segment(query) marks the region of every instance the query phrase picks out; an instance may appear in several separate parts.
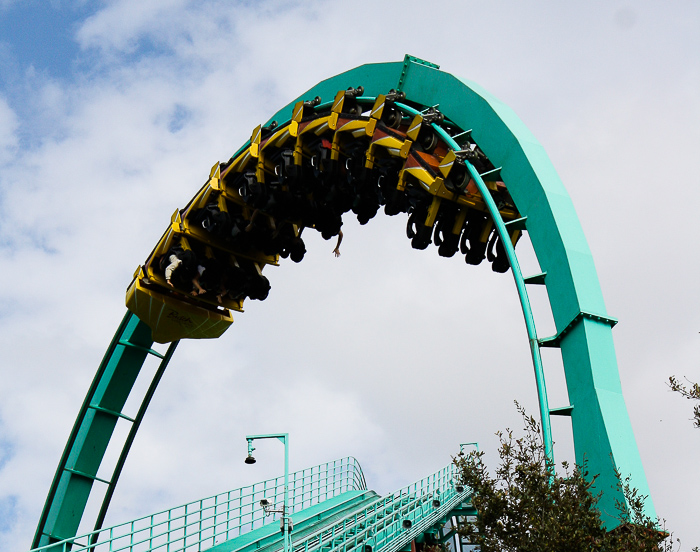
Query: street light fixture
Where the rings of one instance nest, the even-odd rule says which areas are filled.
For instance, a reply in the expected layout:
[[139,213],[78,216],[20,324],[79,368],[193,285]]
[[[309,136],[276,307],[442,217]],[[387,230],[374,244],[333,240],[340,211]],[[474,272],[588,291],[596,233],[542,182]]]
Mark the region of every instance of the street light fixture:
[[476,450],[478,454],[479,450],[479,447],[478,442],[470,442],[468,443],[462,443],[458,446],[460,446],[460,454],[461,456],[464,452],[464,447],[473,446]]
[[253,465],[251,464],[257,463],[255,459],[252,455],[253,450],[255,450],[252,444],[253,439],[248,438],[250,439],[247,439],[248,445],[248,451],[247,456],[245,459],[245,463]]
[[246,436],[248,451],[245,461],[246,464],[254,464],[256,461],[252,454],[255,449],[252,442],[256,439],[277,439],[283,443],[284,447],[284,493],[283,506],[281,510],[274,510],[271,503],[266,499],[261,500],[260,504],[266,515],[273,513],[281,513],[282,530],[284,538],[284,552],[290,552],[291,548],[291,532],[292,528],[291,521],[288,515],[289,470],[289,435],[286,433],[282,434],[273,434],[251,435]]

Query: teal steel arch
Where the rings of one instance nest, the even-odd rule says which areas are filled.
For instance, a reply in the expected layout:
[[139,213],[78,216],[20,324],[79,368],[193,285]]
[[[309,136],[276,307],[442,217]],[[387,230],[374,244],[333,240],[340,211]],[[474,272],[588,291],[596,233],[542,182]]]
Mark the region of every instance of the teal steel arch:
[[[611,330],[616,321],[607,315],[593,260],[571,200],[543,148],[509,107],[475,84],[439,70],[438,66],[406,55],[404,62],[366,64],[321,82],[277,112],[269,121],[288,121],[295,102],[315,97],[332,98],[338,90],[363,85],[366,97],[387,93],[391,88],[405,92],[412,105],[435,106],[459,127],[469,132],[500,173],[522,218],[508,223],[527,231],[541,268],[541,273],[524,278],[508,235],[507,229],[480,176],[468,162],[468,168],[483,196],[508,255],[524,315],[536,379],[545,444],[551,455],[550,413],[570,415],[577,463],[585,460],[590,473],[599,474],[595,487],[604,493],[600,504],[606,523],[614,525],[615,503],[625,501],[618,487],[614,469],[630,477],[631,484],[643,494],[650,494],[621,389]],[[106,483],[107,491],[95,528],[99,528],[136,430],[175,345],[163,356],[153,350],[143,323],[129,313],[106,355],[80,413],[60,463],[35,535],[34,548],[74,536],[95,481]],[[125,417],[120,410],[148,353],[165,357],[140,408],[112,479],[104,482],[96,476],[117,419]],[[549,409],[540,351],[541,347],[557,347],[561,350],[570,404],[555,411]],[[537,335],[525,284],[545,284],[557,333],[544,339]],[[459,146],[435,124],[434,128],[452,148]],[[654,503],[648,498],[645,512],[655,519]],[[403,104],[400,109],[411,113],[412,108]]]
[[[509,239],[502,239],[510,261],[524,314],[536,376],[545,441],[551,446],[548,405],[539,349],[543,347],[558,347],[561,351],[570,404],[555,413],[571,415],[576,463],[586,462],[590,472],[599,475],[595,488],[604,493],[600,505],[608,524],[614,524],[615,501],[626,502],[617,487],[615,468],[625,475],[629,474],[632,485],[644,495],[649,496],[649,489],[622,392],[611,329],[618,322],[607,314],[593,259],[571,199],[543,147],[511,109],[477,84],[439,70],[437,65],[407,55],[404,62],[367,64],[323,81],[278,111],[268,122],[286,120],[291,109],[297,101],[317,96],[332,97],[336,91],[361,84],[367,96],[375,96],[394,88],[404,92],[411,101],[426,106],[438,105],[441,112],[461,128],[467,130],[494,165],[500,169],[500,174],[523,218],[520,222],[528,234],[541,268],[541,274],[523,277]],[[557,332],[554,336],[538,338],[527,297],[525,282],[545,285]],[[506,228],[491,200],[490,211],[501,237],[506,237]],[[484,198],[489,201],[490,195],[474,170],[469,167]],[[650,496],[646,503],[646,513],[653,519],[657,518]]]

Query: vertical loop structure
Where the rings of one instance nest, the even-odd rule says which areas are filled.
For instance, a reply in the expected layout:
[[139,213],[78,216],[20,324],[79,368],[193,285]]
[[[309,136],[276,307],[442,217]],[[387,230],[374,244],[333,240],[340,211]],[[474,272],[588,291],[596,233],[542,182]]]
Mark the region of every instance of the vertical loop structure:
[[[125,446],[96,523],[99,529],[136,430],[179,338],[219,338],[233,322],[232,312],[242,312],[245,299],[265,300],[271,287],[262,269],[288,258],[299,263],[306,252],[302,236],[305,229],[319,231],[326,240],[341,235],[342,216],[352,211],[364,225],[382,208],[387,215],[408,214],[406,234],[416,250],[437,244],[440,256],[450,257],[460,252],[469,266],[488,260],[497,274],[511,270],[522,307],[535,375],[546,454],[553,459],[550,415],[570,416],[576,460],[594,474],[604,520],[609,527],[616,525],[616,504],[626,504],[615,470],[624,475],[642,495],[650,494],[621,389],[611,330],[617,321],[607,314],[592,257],[571,200],[545,152],[514,112],[479,86],[442,71],[436,65],[408,55],[402,62],[367,64],[320,82],[254,129],[250,139],[227,162],[214,164],[205,183],[186,206],[173,214],[170,224],[150,255],[136,271],[127,292],[128,313],[103,361],[70,437],[37,529],[34,547],[74,537],[105,450],[142,362],[152,352],[164,360],[146,395]],[[541,352],[542,347],[560,348],[570,404],[549,408]],[[554,336],[538,337],[526,286],[545,285],[556,330]],[[523,232],[528,232],[541,272],[524,277],[514,248]],[[164,356],[151,350],[153,341],[172,344]],[[651,498],[646,501],[646,514],[656,518]]]

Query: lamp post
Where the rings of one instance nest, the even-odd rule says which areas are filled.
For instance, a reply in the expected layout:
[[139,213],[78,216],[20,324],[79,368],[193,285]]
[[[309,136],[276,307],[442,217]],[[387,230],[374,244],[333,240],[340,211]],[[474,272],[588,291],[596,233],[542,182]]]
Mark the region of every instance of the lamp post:
[[291,548],[290,521],[288,515],[289,470],[289,436],[286,432],[282,434],[272,434],[250,435],[246,436],[248,447],[248,452],[244,463],[252,464],[256,461],[252,454],[255,449],[252,442],[257,439],[277,439],[283,443],[284,447],[284,490],[283,507],[281,511],[271,509],[270,505],[260,503],[266,513],[276,512],[282,514],[282,528],[284,540],[284,552],[290,552]]
[[477,442],[471,442],[467,443],[462,443],[458,446],[460,446],[460,454],[463,454],[464,450],[464,447],[471,446],[475,447],[477,452],[479,452],[479,446]]

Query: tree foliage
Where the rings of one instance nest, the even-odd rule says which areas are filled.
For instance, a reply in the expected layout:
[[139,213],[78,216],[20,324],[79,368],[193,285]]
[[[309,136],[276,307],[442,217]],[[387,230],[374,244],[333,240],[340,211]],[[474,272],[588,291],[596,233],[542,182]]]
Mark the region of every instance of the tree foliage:
[[700,385],[689,381],[689,386],[687,387],[681,383],[673,376],[670,376],[668,384],[672,391],[680,393],[684,397],[688,399],[698,401],[698,403],[694,407],[694,425],[696,428],[700,428]]
[[515,438],[512,431],[499,432],[500,445],[499,450],[500,464],[492,478],[483,462],[483,451],[457,456],[455,462],[462,483],[474,491],[473,503],[478,512],[477,521],[461,525],[460,533],[484,552],[500,552],[657,551],[669,551],[673,549],[672,541],[665,532],[659,531],[656,521],[643,514],[645,497],[630,487],[629,480],[617,477],[629,506],[618,504],[620,526],[610,532],[604,528],[597,505],[600,496],[592,491],[596,477],[589,474],[584,466],[571,467],[563,462],[563,474],[557,474],[554,466],[545,454],[538,423],[516,403],[525,423],[524,437]]

